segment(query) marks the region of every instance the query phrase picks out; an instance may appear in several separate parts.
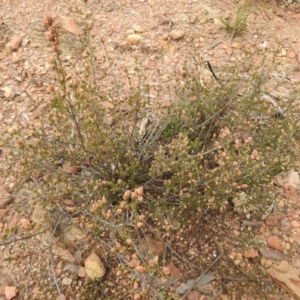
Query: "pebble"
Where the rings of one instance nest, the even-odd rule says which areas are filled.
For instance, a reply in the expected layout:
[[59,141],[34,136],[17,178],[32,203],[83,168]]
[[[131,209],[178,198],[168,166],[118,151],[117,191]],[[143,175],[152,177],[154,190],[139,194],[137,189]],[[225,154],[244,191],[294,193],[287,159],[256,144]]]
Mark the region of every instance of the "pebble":
[[130,34],[127,36],[127,40],[133,45],[139,44],[141,42],[142,38],[140,35],[136,34]]
[[294,220],[291,222],[291,226],[295,228],[299,228],[300,227],[300,223],[296,220]]
[[257,250],[253,248],[249,248],[249,250],[245,251],[243,254],[244,257],[247,258],[254,258],[258,256],[258,250]]
[[85,260],[84,264],[85,266],[85,270],[88,276],[93,280],[97,280],[101,278],[105,275],[106,271],[104,266],[102,262],[98,256],[94,253],[93,253]]
[[142,27],[138,25],[134,25],[136,26],[133,26],[133,30],[138,33],[142,33],[144,31]]
[[185,33],[184,31],[180,30],[173,30],[169,32],[169,36],[174,40],[178,40],[184,37]]
[[13,298],[17,295],[17,287],[15,286],[5,286],[5,296],[7,300],[9,300]]
[[283,249],[279,239],[277,236],[272,236],[267,239],[268,248],[269,247],[273,249],[281,251]]
[[284,248],[286,248],[284,249],[288,251],[292,248],[291,247],[290,243],[286,243]]
[[10,41],[10,45],[9,43],[11,49],[14,50],[16,50],[20,48],[22,39],[20,36],[13,36]]
[[81,277],[85,277],[86,276],[86,272],[84,267],[81,266],[78,270],[78,276]]

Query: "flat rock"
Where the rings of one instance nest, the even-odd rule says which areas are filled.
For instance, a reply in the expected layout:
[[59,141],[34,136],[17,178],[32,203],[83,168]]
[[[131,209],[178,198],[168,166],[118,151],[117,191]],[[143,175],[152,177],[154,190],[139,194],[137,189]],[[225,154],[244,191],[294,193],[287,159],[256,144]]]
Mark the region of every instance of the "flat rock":
[[277,262],[272,260],[268,260],[263,258],[260,263],[266,268],[266,270],[268,273],[276,283],[277,283],[286,291],[298,299],[300,299],[300,281],[299,276],[295,269],[286,261]]
[[17,295],[17,287],[15,286],[5,286],[5,296],[7,300],[9,300],[13,298]]
[[103,277],[104,276],[106,271],[104,266],[102,262],[98,256],[94,253],[92,253],[84,262],[86,274],[93,280],[97,280]]

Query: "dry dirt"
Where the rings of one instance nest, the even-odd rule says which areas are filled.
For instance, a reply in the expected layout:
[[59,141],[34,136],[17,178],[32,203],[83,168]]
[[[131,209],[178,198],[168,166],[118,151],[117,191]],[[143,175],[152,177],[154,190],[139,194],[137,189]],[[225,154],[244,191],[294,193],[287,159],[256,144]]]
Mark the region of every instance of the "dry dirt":
[[[221,78],[225,80],[227,74],[238,68],[245,73],[249,66],[240,64],[248,54],[254,65],[259,66],[264,55],[268,62],[277,51],[277,71],[273,75],[273,93],[282,98],[300,84],[300,4],[292,3],[288,6],[267,1],[252,3],[256,8],[249,17],[247,29],[239,36],[234,39],[218,24],[217,18],[229,19],[234,18],[238,5],[236,1],[163,0],[144,0],[90,1],[85,5],[83,1],[75,0],[64,1],[12,0],[2,0],[0,4],[0,133],[6,135],[13,131],[15,119],[22,122],[25,136],[45,114],[45,105],[51,96],[51,86],[53,78],[50,62],[51,46],[45,37],[46,30],[41,23],[45,14],[56,15],[65,26],[61,29],[61,40],[64,60],[73,62],[86,54],[79,40],[81,30],[93,20],[92,41],[97,59],[107,67],[110,63],[114,74],[101,84],[104,90],[112,92],[114,78],[125,82],[123,69],[134,75],[137,60],[147,71],[148,81],[156,84],[150,97],[168,107],[172,102],[169,91],[174,89],[176,74],[182,74],[184,67],[192,68],[191,54],[196,52],[203,61],[209,61]],[[263,222],[258,216],[251,216],[250,221],[259,223],[242,225],[240,215],[231,210],[220,214],[201,215],[198,219],[192,220],[176,234],[170,237],[169,243],[173,249],[165,258],[179,269],[181,283],[201,275],[207,268],[222,274],[213,281],[187,294],[188,299],[300,299],[300,198],[297,193],[299,182],[297,171],[278,182],[274,192],[277,198],[276,210]],[[44,212],[34,205],[34,197],[24,189],[15,196],[17,178],[6,175],[10,165],[6,162],[4,152],[1,157],[2,180],[1,194],[8,190],[11,195],[2,196],[0,204],[0,230],[11,229],[10,238],[20,237],[21,242],[8,244],[6,239],[0,240],[0,299],[11,299],[16,289],[17,295],[12,299],[60,299],[55,296],[42,296],[41,292],[54,272],[61,285],[61,299],[83,299],[80,293],[86,281],[85,272],[77,270],[83,262],[77,259],[77,269],[72,271],[70,262],[89,241],[82,229],[75,229],[48,255],[46,237],[22,240],[22,231],[33,222],[42,222]],[[131,34],[137,34],[143,39],[135,45],[126,38]],[[248,244],[247,240],[237,239],[245,233],[249,234],[256,243]],[[262,269],[262,264],[268,264],[270,259],[280,262],[274,267]],[[106,291],[103,295],[92,299],[114,299],[113,294]],[[203,80],[212,75],[203,63]],[[108,52],[111,60],[104,59]],[[257,271],[261,276],[258,284]],[[228,275],[224,276],[224,270],[228,270]],[[19,46],[18,38],[23,38]],[[216,258],[215,266],[211,266]],[[82,243],[75,243],[81,239]]]

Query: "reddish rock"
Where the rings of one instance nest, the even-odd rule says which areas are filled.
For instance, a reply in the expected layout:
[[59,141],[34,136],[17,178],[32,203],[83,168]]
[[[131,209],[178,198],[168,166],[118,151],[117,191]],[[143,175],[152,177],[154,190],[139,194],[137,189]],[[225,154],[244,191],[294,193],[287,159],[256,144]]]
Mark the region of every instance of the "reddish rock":
[[295,228],[299,228],[300,227],[300,223],[296,220],[294,220],[291,222],[291,226]]
[[167,264],[166,266],[170,271],[170,275],[173,279],[177,279],[181,277],[181,273],[180,269],[176,267],[176,266],[171,263]]
[[5,286],[5,296],[7,300],[9,300],[13,298],[17,295],[17,290],[16,286]]
[[10,45],[9,43],[11,49],[14,50],[16,50],[20,48],[21,44],[22,38],[18,36],[13,36],[10,41]]
[[277,236],[272,236],[267,239],[267,241],[268,247],[273,249],[281,251],[283,249],[279,239]]
[[258,250],[257,250],[253,248],[249,248],[248,250],[243,253],[243,257],[248,258],[254,258],[258,256]]
[[78,276],[81,277],[86,277],[86,273],[85,268],[81,266],[78,270]]

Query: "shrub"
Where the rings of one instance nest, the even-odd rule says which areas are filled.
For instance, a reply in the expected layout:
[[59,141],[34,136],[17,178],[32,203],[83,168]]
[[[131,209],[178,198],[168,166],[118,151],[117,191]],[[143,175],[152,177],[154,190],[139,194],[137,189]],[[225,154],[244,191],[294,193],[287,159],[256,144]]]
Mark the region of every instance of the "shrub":
[[[170,219],[184,221],[185,210],[224,209],[230,200],[243,191],[250,196],[252,206],[262,202],[261,196],[274,175],[290,167],[292,161],[299,123],[296,118],[293,94],[284,102],[275,101],[265,90],[271,70],[265,68],[263,72],[254,70],[249,78],[233,74],[226,84],[220,84],[213,80],[204,84],[201,79],[201,72],[188,73],[182,78],[177,79],[185,83],[174,91],[173,102],[169,107],[152,106],[148,96],[151,91],[144,78],[141,66],[137,64],[138,79],[127,74],[131,89],[123,95],[117,93],[105,94],[101,88],[101,82],[96,82],[94,74],[95,66],[91,48],[85,64],[86,68],[84,77],[70,78],[65,64],[60,55],[58,35],[54,25],[50,22],[50,38],[53,42],[55,56],[52,63],[56,76],[52,99],[47,105],[47,117],[37,126],[35,130],[22,137],[16,130],[10,139],[11,149],[9,159],[18,158],[18,171],[35,182],[44,206],[59,208],[62,199],[70,199],[76,204],[71,212],[82,216],[82,221],[95,237],[113,237],[110,244],[105,246],[111,251],[119,248],[121,260],[129,250],[127,246],[113,246],[116,240],[126,242],[145,225],[147,217],[157,220]],[[103,72],[103,80],[108,72]],[[120,88],[117,82],[116,91]]]

